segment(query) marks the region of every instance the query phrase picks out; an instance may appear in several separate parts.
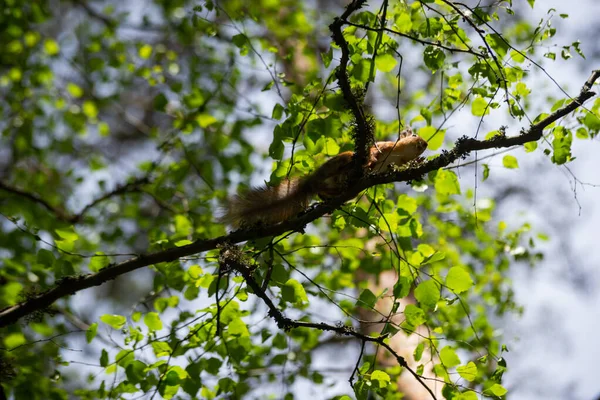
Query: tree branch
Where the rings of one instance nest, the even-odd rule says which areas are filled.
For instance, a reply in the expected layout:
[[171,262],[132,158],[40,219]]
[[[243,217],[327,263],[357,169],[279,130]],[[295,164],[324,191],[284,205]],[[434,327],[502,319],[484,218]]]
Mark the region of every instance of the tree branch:
[[0,180],[0,190],[20,196],[31,201],[39,204],[46,209],[56,216],[59,220],[65,221],[69,221],[72,216],[67,212],[61,208],[52,205],[44,199],[35,193],[26,191],[8,184]]
[[341,29],[350,15],[362,7],[366,2],[366,0],[355,0],[347,6],[345,11],[340,17],[336,17],[329,28],[332,33],[332,37],[336,45],[340,47],[342,55],[335,74],[339,84],[345,101],[352,113],[356,124],[355,143],[355,159],[356,171],[362,173],[363,166],[365,163],[369,154],[369,148],[374,140],[373,129],[364,110],[362,103],[352,91],[347,69],[350,58],[350,51],[346,40]]
[[149,183],[149,177],[142,177],[128,183],[119,185],[114,189],[101,195],[82,208],[80,212],[76,214],[72,214],[59,207],[54,206],[37,194],[15,187],[0,180],[0,190],[2,190],[25,198],[39,204],[55,215],[56,218],[62,221],[74,224],[80,222],[89,210],[98,204],[115,196],[129,192],[139,191],[141,185]]
[[452,150],[443,152],[437,157],[416,167],[397,172],[365,176],[337,198],[323,203],[319,203],[298,216],[282,223],[236,231],[226,235],[210,239],[200,239],[190,244],[138,256],[120,263],[110,265],[96,273],[65,278],[59,281],[55,287],[30,299],[4,309],[0,311],[0,327],[8,326],[26,315],[46,308],[59,299],[91,287],[100,285],[121,275],[154,264],[173,261],[183,257],[214,249],[227,243],[232,244],[272,236],[277,236],[289,231],[302,232],[307,224],[334,210],[366,189],[379,184],[415,180],[420,178],[427,173],[447,166],[459,158],[467,156],[472,151],[515,146],[540,139],[546,127],[574,111],[596,94],[590,90],[595,81],[600,78],[600,70],[595,70],[582,88],[580,93],[573,101],[554,112],[516,136],[496,136],[488,140],[479,140],[463,137],[458,140]]
[[140,191],[139,186],[146,184],[150,181],[148,176],[144,176],[144,177],[136,179],[134,181],[124,184],[117,185],[113,190],[102,195],[96,198],[88,204],[77,214],[73,216],[70,222],[75,223],[79,222],[88,211],[95,206],[100,203],[115,196],[129,192]]
[[470,48],[466,49],[463,49],[455,47],[446,46],[438,42],[434,42],[425,40],[418,37],[407,34],[385,27],[376,28],[369,26],[361,24],[353,23],[349,21],[344,21],[345,24],[359,28],[367,31],[378,32],[387,32],[398,36],[403,37],[416,42],[424,45],[428,45],[446,50],[452,53],[464,53],[471,54],[479,58],[486,58],[488,57],[484,54],[476,51]]

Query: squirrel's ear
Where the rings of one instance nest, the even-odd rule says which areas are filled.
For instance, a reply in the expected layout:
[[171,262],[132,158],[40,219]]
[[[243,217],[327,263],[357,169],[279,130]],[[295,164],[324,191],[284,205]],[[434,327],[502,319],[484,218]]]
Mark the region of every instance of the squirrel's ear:
[[413,136],[414,134],[410,126],[400,132],[399,137],[401,139],[406,137]]

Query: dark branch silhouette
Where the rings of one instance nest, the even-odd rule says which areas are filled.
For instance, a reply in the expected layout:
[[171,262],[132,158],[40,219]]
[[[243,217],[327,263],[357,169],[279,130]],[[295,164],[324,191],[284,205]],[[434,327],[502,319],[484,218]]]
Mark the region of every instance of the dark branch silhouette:
[[117,185],[113,190],[101,195],[82,208],[81,211],[75,214],[70,213],[62,208],[51,204],[37,193],[27,191],[11,185],[0,180],[0,190],[20,196],[38,204],[50,211],[58,220],[74,224],[79,223],[87,213],[87,212],[98,204],[115,196],[130,192],[141,192],[141,186],[150,182],[148,177],[142,177],[129,183]]
[[335,75],[338,81],[343,96],[347,106],[352,113],[356,124],[355,141],[355,161],[356,171],[362,175],[362,167],[366,162],[369,152],[369,148],[374,140],[373,127],[369,122],[368,117],[362,105],[362,100],[352,90],[347,69],[350,58],[350,51],[346,40],[343,35],[342,29],[348,17],[355,11],[361,8],[366,2],[366,0],[356,0],[349,4],[344,12],[340,17],[336,17],[333,22],[329,27],[332,33],[332,37],[336,45],[340,47],[342,55],[338,66]]

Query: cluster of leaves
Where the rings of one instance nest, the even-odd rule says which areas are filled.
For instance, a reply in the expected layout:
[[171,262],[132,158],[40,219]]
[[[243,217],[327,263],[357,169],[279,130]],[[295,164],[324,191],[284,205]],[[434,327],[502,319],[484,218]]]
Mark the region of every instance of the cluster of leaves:
[[[7,0],[0,22],[0,130],[0,237],[0,307],[10,307],[84,274],[94,274],[136,254],[163,251],[226,234],[214,216],[229,190],[247,187],[263,149],[274,162],[270,180],[273,185],[290,175],[306,176],[327,158],[353,148],[359,117],[349,109],[347,95],[338,89],[335,73],[342,52],[349,52],[346,77],[360,106],[373,90],[402,113],[395,118],[371,122],[376,140],[393,137],[409,124],[427,141],[433,154],[448,144],[445,126],[455,112],[466,107],[477,120],[494,113],[525,121],[533,89],[527,86],[524,63],[536,64],[538,48],[556,36],[549,17],[536,27],[515,18],[510,0],[472,10],[451,1],[382,2],[380,9],[361,8],[342,21],[344,46],[330,44],[326,27],[344,9],[320,10],[296,1],[155,1],[146,9],[124,11],[118,3],[64,2],[59,13],[45,0],[28,3]],[[130,280],[109,306],[116,311],[100,316],[65,299],[30,315],[26,323],[3,327],[0,355],[0,383],[14,398],[124,398],[141,394],[201,398],[258,396],[284,383],[286,399],[300,393],[303,380],[319,385],[338,381],[314,360],[333,345],[352,355],[344,366],[356,397],[401,398],[398,376],[409,373],[404,363],[383,364],[374,349],[399,337],[422,335],[412,355],[417,377],[430,368],[448,400],[503,396],[504,346],[494,327],[494,316],[518,311],[506,272],[514,262],[537,262],[536,239],[526,224],[511,229],[495,215],[493,200],[476,201],[474,192],[463,189],[451,168],[429,172],[407,196],[406,187],[391,184],[374,187],[302,232],[256,238],[239,248],[262,293],[250,289],[247,279],[219,264],[219,248],[189,258],[152,265],[150,288]],[[578,113],[572,125],[552,125],[541,145],[551,161],[559,165],[572,161],[572,140],[594,138],[600,129],[599,101]],[[84,377],[60,345],[83,333],[96,363],[86,362],[90,374]],[[276,325],[270,305],[303,325],[286,331]],[[388,291],[367,283],[392,271],[396,282]],[[376,324],[358,324],[365,310],[384,318]],[[560,48],[565,60],[573,50],[582,56],[577,42]],[[569,102],[559,98],[543,112],[551,113]],[[504,156],[505,168],[518,168],[515,156]],[[377,310],[381,300],[394,304],[387,314]],[[269,148],[256,147],[272,129]],[[127,295],[142,297],[131,312]],[[351,340],[339,341],[340,325]],[[264,103],[274,103],[272,111],[266,116]],[[490,177],[490,167],[484,163],[484,180]],[[525,150],[535,152],[538,143],[529,143]],[[486,136],[504,135],[503,130],[492,130]]]

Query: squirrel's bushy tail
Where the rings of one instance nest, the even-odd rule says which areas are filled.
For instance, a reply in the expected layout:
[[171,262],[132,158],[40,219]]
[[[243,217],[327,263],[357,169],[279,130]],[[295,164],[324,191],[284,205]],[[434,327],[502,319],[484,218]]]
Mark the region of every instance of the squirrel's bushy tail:
[[248,192],[236,195],[229,199],[225,207],[224,214],[220,219],[221,223],[229,224],[236,228],[244,226],[250,226],[258,223],[269,224],[280,222],[292,217],[298,214],[307,208],[312,193],[307,189],[307,185],[300,179],[287,179],[282,181],[279,185],[271,187],[266,186],[252,189]]

